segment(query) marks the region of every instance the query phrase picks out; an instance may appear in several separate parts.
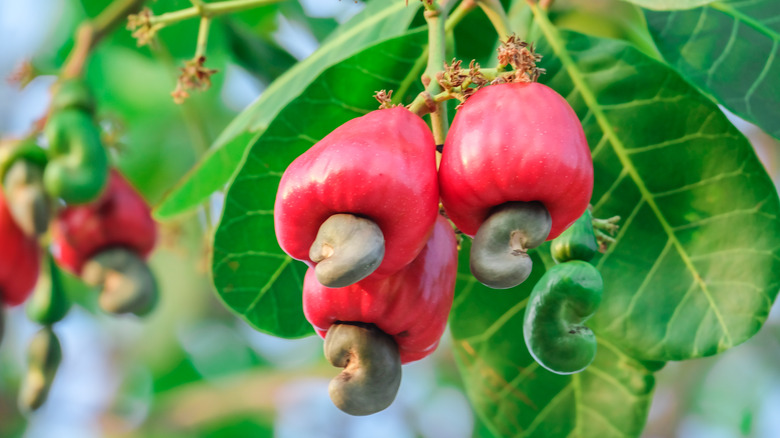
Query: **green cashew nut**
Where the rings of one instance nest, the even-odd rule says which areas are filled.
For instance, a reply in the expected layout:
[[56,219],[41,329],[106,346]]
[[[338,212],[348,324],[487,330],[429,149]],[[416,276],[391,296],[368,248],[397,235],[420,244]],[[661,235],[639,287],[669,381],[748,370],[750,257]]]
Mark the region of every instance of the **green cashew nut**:
[[45,402],[62,358],[62,353],[60,343],[56,335],[52,330],[51,326],[45,326],[33,337],[28,350],[28,370],[25,376],[19,396],[19,406],[25,411],[33,411],[37,409]]
[[595,255],[598,250],[598,246],[593,227],[593,218],[589,209],[586,209],[582,216],[567,229],[552,241],[551,249],[552,257],[557,263],[561,263],[573,260],[590,261]]
[[346,287],[359,281],[374,272],[384,259],[385,245],[383,234],[378,225],[372,220],[348,214],[335,214],[328,218],[320,227],[315,240],[310,249],[309,258],[316,263],[315,271],[318,281],[326,287]]
[[26,312],[30,320],[43,325],[51,325],[61,320],[68,312],[72,304],[64,289],[61,273],[50,253],[46,253],[46,263],[44,263],[34,291],[27,303],[26,308]]
[[343,411],[351,415],[360,416],[373,414],[387,408],[395,399],[401,380],[401,363],[398,348],[393,338],[372,325],[356,323],[339,323],[331,326],[326,335],[324,346],[325,356],[334,366],[345,368],[338,376],[331,380],[329,387],[329,394],[334,404]]
[[54,197],[60,197],[68,204],[81,204],[90,202],[99,196],[106,184],[109,173],[108,158],[100,137],[100,131],[89,113],[75,109],[66,109],[55,113],[51,116],[45,128],[45,134],[49,142],[51,159],[44,173],[44,185],[49,194]]
[[601,302],[603,287],[602,277],[596,268],[584,261],[572,261],[554,266],[548,270],[534,287],[530,295],[524,318],[524,338],[529,351],[536,361],[545,368],[557,374],[570,374],[582,371],[595,359],[597,344],[595,336],[590,329],[583,325],[595,312]]
[[527,251],[540,245],[545,241],[551,229],[552,221],[547,209],[540,202],[509,202],[501,205],[495,209],[481,225],[474,238],[470,255],[471,272],[480,282],[492,288],[503,289],[513,287],[523,282],[530,275],[532,268],[532,261]]
[[4,315],[5,311],[2,305],[0,303],[0,345],[2,345],[2,342],[4,334],[5,326]]
[[94,287],[103,287],[98,300],[100,307],[107,312],[118,314],[132,313],[142,317],[152,311],[158,300],[159,293],[155,278],[148,266],[138,255],[125,248],[115,247],[102,251],[88,261],[83,267],[81,276],[86,283]]

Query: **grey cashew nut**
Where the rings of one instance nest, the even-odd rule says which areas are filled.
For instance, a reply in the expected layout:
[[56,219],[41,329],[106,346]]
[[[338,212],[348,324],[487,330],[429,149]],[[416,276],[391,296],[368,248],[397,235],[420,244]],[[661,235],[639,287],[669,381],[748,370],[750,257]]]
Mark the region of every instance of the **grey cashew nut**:
[[335,366],[345,369],[329,383],[329,393],[332,400],[337,407],[348,414],[358,416],[369,415],[385,409],[394,401],[401,379],[401,362],[397,345],[393,338],[372,325],[348,323],[332,324],[327,333],[324,346],[326,358]]
[[350,214],[335,214],[328,218],[320,227],[315,240],[311,247],[309,256],[312,261],[316,263],[315,271],[318,281],[326,287],[344,287],[356,283],[371,274],[382,262],[385,251],[385,244],[382,231],[374,221]]
[[88,261],[83,267],[81,277],[89,285],[102,288],[99,298],[99,306],[107,312],[119,314],[124,313],[133,313],[139,316],[147,314],[153,309],[158,299],[158,290],[156,281],[147,264],[140,257],[130,250],[122,247],[114,247],[100,252]]
[[11,215],[24,234],[30,237],[40,236],[46,232],[52,212],[52,207],[43,185],[43,168],[37,164],[23,159],[16,159],[5,174],[3,184]]
[[549,213],[540,202],[509,202],[501,205],[494,209],[478,230],[474,238],[470,255],[470,264],[473,275],[482,283],[492,288],[503,289],[516,286],[526,280],[532,271],[532,261],[527,251],[542,244],[549,235],[552,223]]

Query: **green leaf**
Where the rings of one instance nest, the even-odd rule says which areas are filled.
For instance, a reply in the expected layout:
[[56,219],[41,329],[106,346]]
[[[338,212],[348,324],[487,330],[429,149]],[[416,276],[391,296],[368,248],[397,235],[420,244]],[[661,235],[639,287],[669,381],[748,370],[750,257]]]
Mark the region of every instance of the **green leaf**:
[[719,1],[702,8],[686,11],[664,12],[646,12],[648,25],[658,48],[666,60],[691,82],[731,111],[743,118],[758,125],[769,134],[780,140],[780,118],[778,114],[778,102],[780,98],[780,15],[780,3],[775,0],[757,0],[753,1]]
[[580,117],[594,157],[595,183],[593,198],[596,218],[620,215],[623,219],[616,243],[594,261],[605,279],[604,300],[592,323],[599,335],[635,356],[650,360],[677,360],[712,355],[745,341],[760,329],[780,288],[780,204],[773,184],[747,140],[731,125],[721,111],[675,72],[623,42],[556,31],[547,20],[537,20],[546,38],[539,45],[548,74],[541,79],[567,98]]
[[644,363],[632,358],[616,346],[600,338],[595,361],[582,373],[564,376],[552,373],[539,366],[529,354],[523,339],[523,324],[526,302],[533,286],[544,273],[544,266],[538,252],[549,251],[548,245],[532,254],[534,269],[530,278],[519,286],[508,290],[493,290],[477,282],[469,273],[468,256],[471,242],[466,238],[460,254],[457,293],[450,317],[450,325],[457,361],[470,399],[477,413],[496,437],[615,437],[638,436],[645,423],[655,381],[652,372],[661,367],[662,363]]
[[679,10],[695,8],[706,4],[711,3],[716,0],[624,0],[622,1],[630,2],[648,9],[661,10]]
[[312,334],[312,329],[302,315],[301,286],[306,267],[302,262],[294,261],[280,249],[274,237],[273,206],[280,178],[291,161],[338,126],[378,107],[372,96],[374,90],[398,87],[413,68],[426,46],[426,32],[421,30],[377,44],[326,70],[314,80],[310,86],[284,108],[254,143],[229,188],[221,222],[215,236],[212,272],[217,291],[226,305],[259,330],[283,337],[298,337]]
[[248,132],[261,133],[285,106],[302,93],[321,72],[381,40],[398,36],[406,31],[420,5],[414,2],[407,7],[403,2],[373,1],[362,11],[330,35],[327,41],[312,55],[288,71],[266,89],[260,97],[237,117],[222,133],[199,163],[156,210],[155,215],[158,219],[165,219],[185,212],[201,203],[212,193],[222,188],[236,170],[249,144],[235,141],[237,137]]
[[296,59],[279,46],[270,36],[258,36],[242,23],[236,20],[224,19],[224,27],[230,49],[236,61],[248,71],[264,83],[271,82],[290,68],[296,63]]

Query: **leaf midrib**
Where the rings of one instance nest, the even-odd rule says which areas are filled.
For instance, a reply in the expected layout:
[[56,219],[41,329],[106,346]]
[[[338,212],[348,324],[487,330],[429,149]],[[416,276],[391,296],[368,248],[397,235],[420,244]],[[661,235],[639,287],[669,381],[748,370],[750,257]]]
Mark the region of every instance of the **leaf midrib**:
[[731,335],[723,317],[704,281],[677,237],[672,228],[661,212],[652,194],[647,188],[630,158],[623,144],[617,137],[601,107],[585,81],[582,74],[578,69],[574,61],[564,47],[557,31],[544,13],[539,10],[537,6],[532,5],[531,7],[539,27],[557,55],[562,65],[568,73],[575,87],[579,89],[583,99],[590,108],[603,132],[609,139],[616,154],[636,185],[642,197],[654,213],[659,222],[680,256],[685,266],[693,276],[713,311],[729,346],[733,344]]

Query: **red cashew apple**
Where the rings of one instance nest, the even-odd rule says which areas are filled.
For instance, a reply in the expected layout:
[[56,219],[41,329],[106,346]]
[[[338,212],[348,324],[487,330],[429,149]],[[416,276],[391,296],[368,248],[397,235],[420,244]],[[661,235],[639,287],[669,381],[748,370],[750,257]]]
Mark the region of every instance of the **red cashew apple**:
[[55,255],[59,264],[77,274],[81,273],[83,267],[87,260],[102,250],[111,247],[123,247],[131,250],[142,258],[147,257],[154,247],[157,234],[156,225],[150,214],[149,208],[145,201],[127,181],[116,171],[112,171],[107,189],[97,201],[89,204],[70,206],[61,211],[53,226]]
[[590,151],[579,119],[565,99],[549,87],[538,83],[507,83],[479,89],[456,114],[444,145],[439,174],[439,182],[442,200],[447,215],[462,232],[475,238],[471,258],[472,271],[479,280],[492,287],[504,288],[520,284],[530,273],[530,259],[525,251],[556,237],[580,217],[589,204],[593,187],[593,167]]
[[77,274],[87,283],[94,286],[103,286],[99,301],[104,310],[114,313],[132,313],[143,315],[151,311],[157,300],[157,286],[153,275],[144,261],[154,247],[157,233],[155,223],[151,217],[149,208],[143,199],[118,172],[112,171],[107,189],[98,200],[90,204],[71,206],[61,211],[54,223],[54,255],[59,264]]
[[457,242],[451,226],[443,217],[439,216],[432,233],[424,248],[413,262],[392,276],[382,279],[369,278],[347,287],[329,289],[318,282],[312,269],[308,270],[304,281],[303,304],[305,316],[325,342],[326,355],[335,366],[346,367],[345,371],[331,382],[330,395],[339,408],[354,415],[366,415],[387,408],[394,398],[400,382],[400,365],[424,358],[434,351],[444,330],[452,303],[457,270]]
[[23,303],[33,291],[38,277],[40,260],[40,251],[36,239],[27,237],[14,220],[2,190],[0,190],[0,304],[14,306]]
[[412,261],[424,246],[437,216],[439,195],[436,172],[435,144],[431,133],[424,121],[404,108],[397,107],[375,111],[340,126],[291,163],[282,176],[274,207],[274,220],[276,235],[281,248],[292,257],[315,267],[315,273],[320,283],[332,287],[343,287],[354,283],[374,273],[376,277],[385,277],[398,271]]

